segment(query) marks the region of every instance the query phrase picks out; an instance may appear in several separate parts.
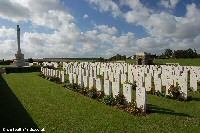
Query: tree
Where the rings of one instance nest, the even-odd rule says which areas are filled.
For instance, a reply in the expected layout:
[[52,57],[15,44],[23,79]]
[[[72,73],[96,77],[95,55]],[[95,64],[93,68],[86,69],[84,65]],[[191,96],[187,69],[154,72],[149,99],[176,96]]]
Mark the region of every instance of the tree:
[[104,58],[100,57],[98,60],[98,61],[103,62],[104,60]]
[[165,50],[164,54],[166,58],[169,58],[173,55],[173,51],[170,49],[165,49]]
[[120,60],[121,59],[121,55],[117,54],[116,56],[116,60]]
[[173,55],[174,55],[175,58],[186,58],[185,55],[185,54],[184,50],[175,50]]
[[121,55],[121,60],[126,60],[126,55],[122,56]]
[[173,54],[175,58],[196,58],[197,56],[196,50],[193,50],[190,48],[186,50],[178,50],[174,51],[174,54]]
[[32,58],[28,58],[28,62],[31,63],[33,63],[33,59]]
[[133,56],[129,56],[128,58],[127,56],[127,59],[131,59],[132,57]]
[[187,49],[185,53],[187,58],[193,58],[193,54],[194,54],[193,50],[190,48],[188,49]]
[[198,54],[197,55],[196,49],[194,49],[193,56],[195,58],[197,58]]

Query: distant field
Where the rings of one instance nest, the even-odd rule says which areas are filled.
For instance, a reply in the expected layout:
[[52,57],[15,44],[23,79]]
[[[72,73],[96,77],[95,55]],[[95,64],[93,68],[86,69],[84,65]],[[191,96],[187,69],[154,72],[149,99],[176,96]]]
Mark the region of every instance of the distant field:
[[[148,115],[141,117],[137,117],[124,112],[120,110],[114,109],[82,95],[61,87],[61,85],[56,84],[41,78],[37,76],[37,73],[24,73],[22,74],[9,74],[0,76],[0,131],[4,127],[8,127],[12,128],[15,127],[38,128],[42,129],[43,128],[48,132],[53,132],[57,133],[64,132],[120,132],[118,133],[127,132],[167,132],[187,132],[198,133],[200,130],[200,112],[199,114],[200,106],[200,93],[188,93],[192,98],[187,102],[181,102],[165,98],[152,96],[153,95],[147,95],[148,99],[147,103]],[[135,97],[135,92],[133,92],[133,93]]]
[[[200,58],[196,58],[192,59],[188,58],[189,59],[154,59],[153,62],[154,64],[158,64],[173,63],[179,63],[180,65],[187,66],[200,66]],[[129,59],[125,61],[128,63],[135,63],[135,60]]]
[[192,59],[188,58],[189,59],[155,59],[153,63],[158,64],[173,63],[179,63],[180,65],[187,66],[200,66],[200,58],[196,58]]

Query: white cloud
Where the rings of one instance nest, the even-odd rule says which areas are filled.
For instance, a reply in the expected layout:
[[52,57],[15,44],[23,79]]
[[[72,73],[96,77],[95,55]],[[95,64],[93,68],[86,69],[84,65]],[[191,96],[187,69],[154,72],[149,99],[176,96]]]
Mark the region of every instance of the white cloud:
[[96,29],[101,31],[102,32],[107,33],[111,35],[113,35],[117,34],[118,31],[117,30],[115,27],[109,27],[106,25],[96,25],[95,27]]
[[111,0],[87,0],[91,5],[98,6],[100,11],[102,12],[106,12],[111,11],[112,15],[115,17],[117,17],[121,15],[121,12],[117,4]]
[[167,37],[179,39],[181,40],[187,38],[194,38],[200,34],[198,31],[200,30],[200,19],[199,17],[195,17],[199,14],[200,14],[200,10],[196,8],[196,5],[194,4],[190,4],[192,5],[187,5],[187,9],[186,16],[184,17],[177,17],[168,13],[162,12],[158,14],[152,14],[149,18],[147,22],[144,26],[147,30],[150,35],[156,37],[156,36],[159,37],[165,38]]
[[151,15],[149,14],[153,11],[147,8],[143,5],[142,4],[139,0],[121,0],[121,5],[125,5],[129,6],[132,10],[127,12],[128,13],[123,14],[123,15],[125,19],[128,23],[133,23],[138,25],[142,25],[143,24],[147,21],[149,16]]
[[0,37],[12,37],[16,35],[16,33],[15,29],[9,28],[8,30],[5,26],[1,26],[3,27],[0,27]]
[[16,46],[16,41],[12,39],[5,39],[7,40],[0,41],[0,59],[13,59],[14,54],[16,54],[17,44]]
[[[8,6],[9,7],[14,7],[18,9],[17,6],[22,7],[23,5],[23,8],[28,9],[27,13],[32,14],[28,17],[24,17],[23,19],[18,19],[18,15],[9,16],[9,14],[2,14],[2,18],[5,18],[11,21],[16,20],[16,21],[29,20],[35,27],[40,26],[52,29],[54,30],[53,34],[43,33],[31,33],[25,32],[22,36],[21,42],[21,46],[22,52],[26,54],[25,55],[26,58],[31,57],[35,58],[50,57],[54,57],[66,55],[72,55],[76,53],[77,53],[75,46],[75,43],[80,33],[79,29],[74,22],[74,17],[62,7],[59,0],[24,0],[20,1],[16,0],[14,0],[7,2]],[[1,44],[0,45],[1,48],[5,49],[7,48],[4,48],[7,43],[5,42],[10,40],[11,36],[13,36],[13,30],[9,29],[5,29],[3,26],[0,30],[0,34],[4,34],[3,38],[4,36],[4,40],[0,39]],[[4,54],[4,57],[10,58],[9,54]],[[11,58],[15,58],[13,53]],[[0,1],[0,6],[2,2],[3,3],[4,2]],[[5,38],[7,34],[8,38]],[[16,31],[14,34],[15,34],[16,37]],[[21,9],[25,11],[27,10]]]
[[[199,46],[195,44],[194,43],[194,39],[198,37],[200,34],[198,31],[200,31],[200,17],[196,17],[200,15],[200,11],[196,6],[194,3],[186,6],[186,15],[182,17],[177,17],[169,13],[163,11],[161,12],[155,12],[149,9],[143,5],[142,4],[139,0],[122,0],[122,5],[124,4],[129,6],[132,10],[127,12],[123,14],[125,19],[128,23],[133,24],[139,25],[143,27],[149,35],[149,37],[147,38],[138,39],[136,44],[138,45],[138,48],[140,48],[138,44],[140,44],[144,47],[142,51],[149,51],[148,47],[152,47],[156,51],[158,51],[164,48],[170,48],[174,49],[181,48],[197,48],[198,50]],[[170,0],[171,7],[175,7],[176,5],[179,1],[174,1]]]
[[[28,13],[24,15],[14,15],[10,13],[6,13],[5,11],[0,12],[0,17],[14,22],[23,21],[30,21],[33,27],[41,26],[54,31],[50,33],[40,33],[36,31],[32,32],[25,32],[21,37],[21,45],[22,51],[25,55],[25,58],[64,57],[108,57],[118,54],[132,55],[136,52],[142,52],[144,51],[154,53],[158,53],[163,52],[165,48],[180,49],[195,48],[200,51],[200,44],[199,46],[200,38],[200,16],[199,18],[200,11],[195,4],[187,5],[186,8],[186,15],[182,17],[177,17],[172,14],[163,11],[161,12],[154,12],[153,10],[146,7],[138,0],[121,0],[121,6],[125,5],[130,7],[131,10],[123,14],[120,10],[119,6],[111,0],[104,1],[96,0],[88,0],[91,5],[95,5],[101,12],[112,12],[113,17],[122,16],[127,23],[139,25],[143,27],[150,36],[138,39],[136,39],[134,33],[130,32],[125,34],[119,35],[118,30],[116,27],[105,25],[104,24],[98,25],[94,24],[94,28],[87,31],[80,31],[79,27],[76,24],[76,19],[68,11],[64,9],[59,0],[13,0],[8,2],[0,1],[0,7],[3,2],[8,4],[7,7],[13,7],[14,11],[20,10],[19,6]],[[17,47],[16,40],[16,31],[17,30],[3,26],[0,29],[0,59],[6,58],[9,59],[15,58],[14,55],[16,52]]]
[[19,4],[14,1],[10,0],[1,0],[0,3],[0,17],[4,19],[10,20],[16,22],[21,21],[25,21],[29,18],[30,14],[30,12],[28,8],[23,6],[24,5]]
[[180,0],[161,0],[161,5],[162,5],[166,8],[175,8],[178,3]]
[[87,19],[89,17],[86,13],[83,17],[85,19]]

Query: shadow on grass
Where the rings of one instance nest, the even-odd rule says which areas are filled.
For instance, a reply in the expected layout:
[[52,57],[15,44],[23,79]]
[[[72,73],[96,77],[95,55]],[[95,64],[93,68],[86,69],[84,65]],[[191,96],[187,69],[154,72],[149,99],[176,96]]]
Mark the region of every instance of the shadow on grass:
[[194,117],[192,116],[187,114],[181,113],[176,113],[175,111],[168,109],[161,108],[155,105],[151,104],[147,104],[147,112],[151,113],[166,114],[179,116],[188,117]]
[[191,102],[189,101],[195,101],[200,102],[200,98],[192,97],[193,96],[188,96],[188,97],[187,101]]
[[1,74],[0,77],[0,132],[3,131],[3,128],[8,129],[16,128],[31,129],[29,128],[35,129],[39,129],[30,116],[26,110],[15,95],[9,87],[8,85],[2,76]]

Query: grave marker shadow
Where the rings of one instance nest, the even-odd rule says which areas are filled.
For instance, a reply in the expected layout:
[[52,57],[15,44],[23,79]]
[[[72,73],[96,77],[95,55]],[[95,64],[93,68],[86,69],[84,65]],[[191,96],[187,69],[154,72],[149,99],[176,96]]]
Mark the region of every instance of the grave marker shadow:
[[147,104],[147,112],[152,113],[164,114],[173,115],[187,117],[193,117],[193,116],[183,113],[178,113],[174,111],[169,109],[161,108],[156,105],[151,104]]

